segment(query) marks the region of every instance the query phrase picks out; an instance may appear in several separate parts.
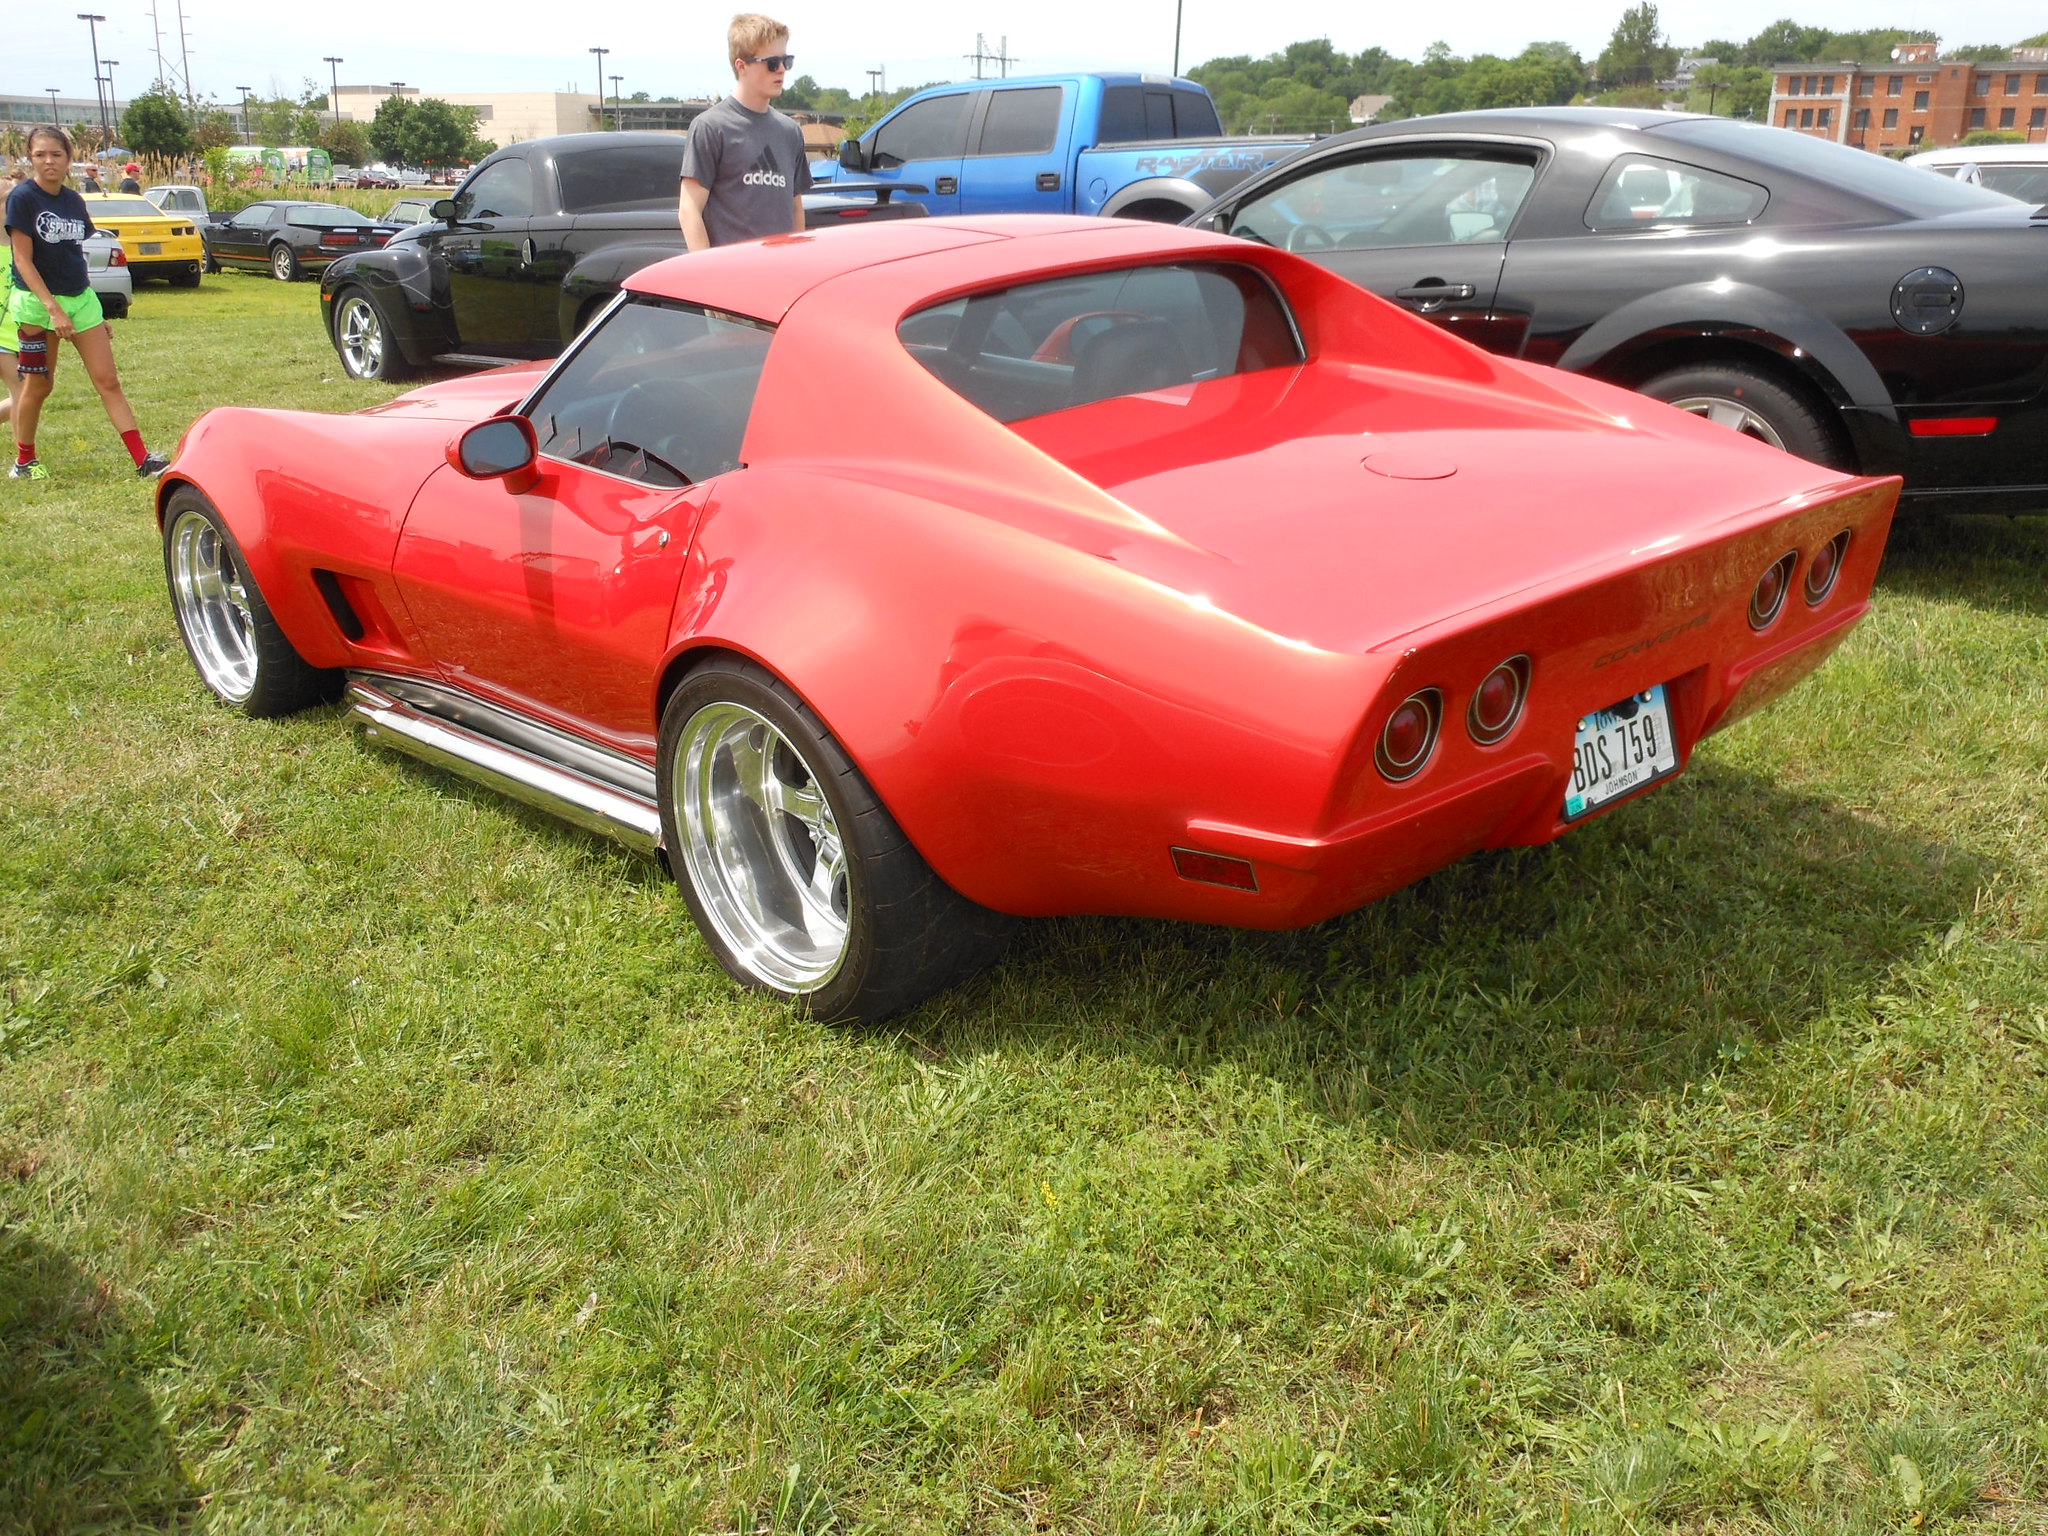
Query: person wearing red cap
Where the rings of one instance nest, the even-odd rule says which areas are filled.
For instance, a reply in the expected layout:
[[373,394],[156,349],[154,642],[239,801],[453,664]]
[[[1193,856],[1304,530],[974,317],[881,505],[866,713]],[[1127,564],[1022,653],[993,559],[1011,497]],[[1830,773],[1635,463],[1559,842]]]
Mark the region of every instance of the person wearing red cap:
[[138,179],[140,170],[139,164],[131,162],[124,166],[123,178],[117,187],[120,194],[140,195],[143,190]]

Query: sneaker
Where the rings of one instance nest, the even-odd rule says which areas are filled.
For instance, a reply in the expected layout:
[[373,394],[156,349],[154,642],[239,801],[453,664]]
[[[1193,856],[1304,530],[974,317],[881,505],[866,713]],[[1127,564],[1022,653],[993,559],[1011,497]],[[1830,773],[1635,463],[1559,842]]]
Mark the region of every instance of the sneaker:
[[38,460],[32,460],[26,463],[18,463],[11,467],[10,474],[12,478],[31,480],[46,480],[50,478],[49,470]]
[[169,459],[161,454],[150,452],[136,467],[136,474],[141,478],[154,479],[160,476],[169,465]]

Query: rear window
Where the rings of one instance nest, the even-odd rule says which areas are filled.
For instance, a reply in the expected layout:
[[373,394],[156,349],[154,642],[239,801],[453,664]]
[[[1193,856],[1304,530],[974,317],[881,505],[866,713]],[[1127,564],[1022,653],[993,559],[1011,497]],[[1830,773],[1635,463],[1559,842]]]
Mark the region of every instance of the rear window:
[[336,205],[307,205],[286,208],[286,221],[293,225],[317,228],[350,228],[363,227],[378,222],[369,215],[356,210]]
[[968,296],[916,312],[901,323],[898,336],[915,358],[952,389],[1000,421],[1011,422],[1119,396],[1140,394],[1304,361],[1302,346],[1283,301],[1263,275],[1245,266],[1221,265],[1152,265],[1067,277]]
[[139,198],[110,198],[98,199],[88,204],[89,209],[96,218],[109,218],[158,217],[163,216],[163,211],[145,199]]
[[621,146],[560,153],[555,163],[564,213],[588,213],[674,205],[678,199],[684,141],[679,135],[672,143],[653,146]]

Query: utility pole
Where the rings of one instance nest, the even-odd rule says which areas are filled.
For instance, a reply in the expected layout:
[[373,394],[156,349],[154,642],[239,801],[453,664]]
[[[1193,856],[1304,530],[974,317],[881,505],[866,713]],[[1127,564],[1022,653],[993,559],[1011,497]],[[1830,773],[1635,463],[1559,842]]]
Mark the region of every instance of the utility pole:
[[614,131],[621,131],[622,127],[620,103],[620,85],[623,77],[618,74],[613,74],[608,77],[611,81],[613,86],[612,98]]
[[88,22],[91,39],[94,65],[95,92],[103,138],[103,144],[111,142],[105,99],[100,90],[102,64],[97,51],[96,24],[107,19],[104,15],[92,13],[77,13],[77,18]]
[[177,0],[177,8],[181,65],[183,74],[184,98],[189,104],[194,98],[189,63],[189,37],[183,7],[183,0]]
[[157,9],[157,0],[151,0],[150,11],[152,26],[153,43],[157,66],[156,80],[160,84],[167,84],[166,66],[164,62],[160,22]]
[[882,67],[865,71],[870,81],[870,95],[878,94],[886,95],[886,65]]
[[1017,61],[1007,54],[1007,36],[1000,40],[998,50],[992,53],[986,48],[985,36],[977,32],[975,52],[964,57],[975,66],[974,79],[985,79],[984,66],[991,62],[999,64],[1001,77],[1007,78],[1009,64]]
[[340,120],[338,97],[338,64],[346,60],[337,56],[323,56],[323,61],[330,63],[331,89],[330,104],[334,121],[337,125]]
[[598,79],[597,84],[598,110],[597,114],[599,131],[602,131],[604,124],[603,106],[604,102],[604,58],[611,50],[607,48],[593,46],[588,51],[597,56]]
[[243,132],[245,144],[253,144],[253,137],[250,125],[248,99],[252,89],[244,84],[233,87],[241,92],[241,111],[243,122]]
[[[120,61],[110,58],[104,61],[107,103],[113,130],[119,130],[120,116],[114,90],[113,71]],[[113,139],[110,132],[107,148],[112,145]]]

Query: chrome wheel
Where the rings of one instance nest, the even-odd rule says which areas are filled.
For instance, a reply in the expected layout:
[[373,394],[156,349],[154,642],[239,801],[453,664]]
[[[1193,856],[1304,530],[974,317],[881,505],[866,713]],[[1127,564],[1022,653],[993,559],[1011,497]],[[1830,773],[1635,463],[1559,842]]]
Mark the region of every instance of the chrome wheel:
[[289,246],[280,244],[273,246],[271,253],[271,265],[274,277],[281,282],[292,282],[298,277],[298,262],[295,254]]
[[386,343],[380,317],[373,304],[363,294],[351,292],[342,302],[336,325],[337,347],[348,373],[359,379],[375,379],[382,375]]
[[225,537],[207,517],[189,509],[178,514],[168,537],[170,583],[177,618],[206,685],[229,703],[241,704],[251,696],[257,680],[258,658],[254,634],[254,616],[244,580]]
[[1787,451],[1785,441],[1770,421],[1742,401],[1725,397],[1697,395],[1673,399],[1668,402],[1675,407],[1701,416],[1714,423],[1783,451]]
[[708,918],[741,967],[763,984],[791,993],[810,993],[833,979],[847,954],[851,903],[847,855],[830,802],[805,758],[768,718],[741,703],[723,701],[706,704],[687,720],[672,760],[672,791],[679,845],[674,851]]

